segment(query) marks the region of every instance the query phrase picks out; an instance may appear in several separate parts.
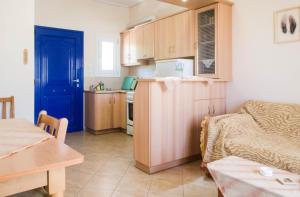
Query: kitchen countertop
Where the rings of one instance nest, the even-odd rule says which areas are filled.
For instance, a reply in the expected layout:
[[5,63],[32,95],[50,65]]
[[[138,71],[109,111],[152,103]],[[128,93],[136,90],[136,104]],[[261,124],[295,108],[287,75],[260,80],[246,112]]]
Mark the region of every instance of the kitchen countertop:
[[155,78],[142,78],[138,79],[138,81],[143,82],[160,82],[173,81],[190,82],[225,82],[225,80],[215,79],[206,78],[200,77],[184,78],[157,78],[153,77]]
[[126,93],[130,91],[120,90],[109,90],[99,91],[95,91],[85,90],[84,92],[88,93],[101,94],[106,94],[121,93]]

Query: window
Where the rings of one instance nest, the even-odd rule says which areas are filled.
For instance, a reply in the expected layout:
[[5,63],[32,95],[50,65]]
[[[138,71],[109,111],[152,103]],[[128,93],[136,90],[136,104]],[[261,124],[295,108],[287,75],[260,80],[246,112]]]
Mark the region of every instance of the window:
[[118,62],[117,53],[117,43],[119,42],[107,39],[98,39],[98,57],[97,55],[98,61],[98,76],[107,77],[120,77],[120,63]]

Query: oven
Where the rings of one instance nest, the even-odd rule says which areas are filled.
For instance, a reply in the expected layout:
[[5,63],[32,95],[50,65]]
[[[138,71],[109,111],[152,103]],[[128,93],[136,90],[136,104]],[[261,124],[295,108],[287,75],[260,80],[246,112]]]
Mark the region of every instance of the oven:
[[128,135],[132,135],[134,134],[133,127],[134,122],[133,113],[134,109],[133,111],[134,103],[134,92],[128,92],[127,95],[127,133]]

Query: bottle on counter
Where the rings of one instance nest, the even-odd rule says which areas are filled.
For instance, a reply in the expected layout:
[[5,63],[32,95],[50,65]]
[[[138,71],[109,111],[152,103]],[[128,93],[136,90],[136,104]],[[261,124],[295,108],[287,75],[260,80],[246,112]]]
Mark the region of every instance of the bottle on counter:
[[104,84],[101,80],[99,84],[100,88],[100,91],[104,91],[105,89],[105,88]]

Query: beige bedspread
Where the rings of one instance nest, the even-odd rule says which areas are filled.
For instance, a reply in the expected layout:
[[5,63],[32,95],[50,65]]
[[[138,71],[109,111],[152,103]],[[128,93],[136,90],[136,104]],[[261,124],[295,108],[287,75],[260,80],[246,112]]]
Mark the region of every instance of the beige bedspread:
[[29,147],[33,146],[53,137],[54,136],[52,136],[41,129],[37,127],[36,127],[31,123],[24,120],[21,120],[13,119],[11,120],[0,120],[0,159],[10,156],[10,155],[23,150]]
[[249,101],[244,105],[239,113],[220,116],[211,118],[208,125],[207,138],[207,144],[204,156],[203,161],[207,163],[213,161],[218,160],[231,155],[237,156],[264,164],[269,166],[273,166],[285,170],[300,174],[300,105],[279,104],[255,101]]

